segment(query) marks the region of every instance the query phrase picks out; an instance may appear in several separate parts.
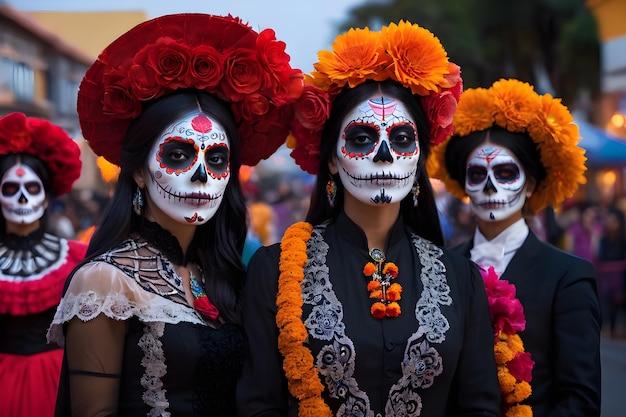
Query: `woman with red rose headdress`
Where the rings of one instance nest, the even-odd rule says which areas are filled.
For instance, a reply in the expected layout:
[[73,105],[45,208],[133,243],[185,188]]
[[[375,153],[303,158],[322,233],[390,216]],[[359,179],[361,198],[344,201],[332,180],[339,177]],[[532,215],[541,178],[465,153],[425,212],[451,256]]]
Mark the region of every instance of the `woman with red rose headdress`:
[[[449,192],[459,199],[468,198],[478,224],[472,239],[453,248],[497,276],[485,280],[489,292],[497,289],[495,284],[508,283],[524,311],[525,323],[508,331],[495,322],[496,351],[502,347],[501,341],[518,337],[517,347],[508,351],[509,356],[496,352],[503,403],[503,416],[549,416],[588,417],[599,416],[601,399],[600,332],[601,318],[596,283],[596,272],[591,263],[539,240],[525,222],[547,206],[557,206],[574,195],[580,184],[585,182],[585,150],[578,146],[580,133],[568,108],[549,94],[539,95],[530,84],[514,79],[500,79],[487,88],[468,89],[463,94],[454,118],[455,132],[449,139],[434,149],[429,170],[432,175],[443,180]],[[493,314],[502,316],[502,310],[514,311],[511,306],[494,305]],[[534,362],[516,360],[525,357],[524,353],[531,355]]]
[[172,14],[137,25],[108,46],[88,70],[79,88],[78,112],[83,134],[95,153],[120,167],[113,195],[90,242],[86,260],[73,271],[47,337],[66,346],[56,414],[60,416],[138,415],[165,416],[236,416],[235,385],[242,365],[244,339],[240,325],[239,292],[245,276],[241,256],[246,235],[246,210],[238,178],[240,164],[253,165],[272,154],[285,140],[294,102],[302,90],[302,73],[290,66],[284,43],[277,40],[271,28],[258,33],[238,18],[199,14]]
[[443,240],[433,193],[424,167],[429,148],[452,132],[451,119],[462,89],[459,67],[450,62],[439,40],[426,29],[405,21],[385,26],[379,31],[352,29],[335,40],[332,51],[322,51],[303,93],[297,103],[293,125],[292,156],[305,171],[318,175],[306,221],[288,227],[280,244],[259,249],[250,261],[243,299],[243,319],[247,337],[254,343],[245,362],[238,392],[240,416],[456,416],[499,416],[499,394],[487,300],[478,269],[461,256],[441,248]]
[[46,331],[59,303],[67,276],[85,255],[86,245],[47,233],[48,206],[52,199],[68,193],[81,172],[80,150],[77,144],[62,128],[47,121],[16,112],[0,117],[0,291],[0,387],[0,415],[4,417],[40,416],[51,417],[54,411],[63,351],[59,345],[46,343]]

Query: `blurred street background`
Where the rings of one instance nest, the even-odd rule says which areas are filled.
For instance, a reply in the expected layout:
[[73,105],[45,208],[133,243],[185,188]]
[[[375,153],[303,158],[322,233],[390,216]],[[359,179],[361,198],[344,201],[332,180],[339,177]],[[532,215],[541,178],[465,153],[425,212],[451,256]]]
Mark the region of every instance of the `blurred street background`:
[[[560,207],[550,207],[528,222],[534,231],[546,241],[595,263],[598,272],[604,324],[602,336],[603,398],[602,417],[623,417],[626,411],[626,247],[626,0],[538,0],[513,2],[494,0],[317,0],[309,3],[290,0],[244,0],[229,2],[186,0],[167,2],[144,0],[109,0],[105,2],[87,2],[83,0],[0,0],[0,116],[16,110],[61,125],[80,144],[83,171],[70,196],[55,201],[50,205],[51,231],[60,236],[88,241],[115,184],[116,168],[93,155],[81,135],[76,110],[77,88],[85,72],[105,46],[139,22],[165,14],[187,12],[237,15],[256,29],[274,28],[278,39],[285,41],[294,66],[310,73],[319,49],[330,49],[332,39],[347,28],[368,26],[375,29],[389,22],[403,19],[423,25],[439,37],[451,60],[461,66],[465,87],[487,87],[500,78],[517,78],[533,85],[538,93],[560,97],[574,115],[587,156],[587,184]],[[273,156],[256,167],[243,167],[241,179],[250,210],[250,238],[258,244],[277,243],[288,224],[305,219],[313,177],[303,173],[292,161],[285,146]],[[447,244],[453,245],[469,238],[475,227],[467,202],[453,199],[440,183],[434,182]],[[603,248],[618,246],[625,248],[610,256]]]

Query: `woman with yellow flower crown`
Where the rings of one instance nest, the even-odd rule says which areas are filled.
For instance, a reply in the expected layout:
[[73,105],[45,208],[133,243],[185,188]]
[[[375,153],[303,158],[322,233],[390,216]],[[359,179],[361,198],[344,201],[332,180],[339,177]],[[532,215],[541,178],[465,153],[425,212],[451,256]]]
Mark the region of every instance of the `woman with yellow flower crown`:
[[440,248],[443,240],[431,187],[424,168],[430,144],[443,140],[452,130],[451,120],[462,88],[459,67],[450,62],[442,45],[429,30],[402,20],[377,30],[353,29],[335,39],[332,51],[323,51],[296,105],[291,137],[292,157],[305,171],[318,175],[306,222],[296,223],[286,231],[280,243],[257,251],[249,266],[247,282],[242,299],[243,320],[250,347],[238,389],[239,416],[291,416],[312,417],[337,416],[498,416],[500,402],[486,295],[478,269],[461,256]]
[[[506,322],[495,323],[495,350],[503,403],[503,416],[600,416],[600,316],[594,268],[590,263],[542,242],[530,231],[524,219],[549,205],[556,206],[573,195],[580,184],[585,182],[584,150],[578,146],[580,135],[572,116],[560,100],[548,94],[540,95],[526,82],[502,79],[487,88],[469,89],[463,93],[454,119],[455,131],[453,136],[435,148],[429,163],[429,173],[443,180],[448,190],[459,199],[469,197],[478,224],[472,240],[453,248],[489,270],[486,280],[488,295],[494,286],[515,285],[511,288],[524,309],[524,315],[510,316]],[[511,309],[512,302],[499,308]]]

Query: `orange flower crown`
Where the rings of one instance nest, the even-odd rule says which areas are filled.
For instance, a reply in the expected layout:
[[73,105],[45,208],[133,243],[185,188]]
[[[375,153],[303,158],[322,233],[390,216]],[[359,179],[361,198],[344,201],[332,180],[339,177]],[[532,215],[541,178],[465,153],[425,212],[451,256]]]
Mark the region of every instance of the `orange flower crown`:
[[[534,214],[549,205],[557,206],[566,199],[574,195],[579,185],[586,183],[585,150],[577,145],[581,138],[577,125],[573,123],[574,119],[566,106],[561,103],[561,99],[553,98],[550,94],[538,95],[530,84],[513,79],[501,79],[488,88],[467,89],[462,95],[453,122],[455,127],[454,138],[462,138],[472,133],[498,126],[511,132],[526,133],[536,145],[539,151],[542,164],[546,171],[546,178],[540,182],[527,202],[527,206]],[[445,159],[446,149],[451,137],[436,147],[435,146],[426,166],[430,175],[443,181],[448,191],[461,200],[467,196],[464,186],[450,176],[446,168]]]
[[27,116],[19,112],[14,112],[0,117],[0,155],[15,154],[28,154],[38,158],[44,163],[50,175],[50,181],[56,197],[70,192],[73,184],[80,176],[82,164],[80,158],[80,149],[77,143],[60,127],[46,120]]
[[344,87],[353,88],[369,80],[378,81],[392,80],[411,90],[413,94],[419,97],[429,123],[431,144],[438,144],[454,131],[452,118],[462,90],[462,81],[459,67],[448,60],[447,54],[437,37],[425,28],[401,20],[398,24],[392,23],[378,31],[372,31],[368,29],[352,29],[336,38],[332,45],[332,51],[324,50],[318,53],[319,62],[314,65],[315,70],[305,78],[304,92],[296,102],[294,119],[291,124],[291,132],[286,145],[292,149],[291,155],[299,166],[308,173],[315,174],[318,168],[321,131],[330,114],[331,103]]
[[96,154],[115,164],[119,164],[124,137],[131,122],[140,115],[147,104],[178,89],[194,89],[206,91],[229,103],[237,125],[242,146],[242,164],[253,165],[270,156],[285,140],[289,132],[289,124],[293,114],[293,103],[303,90],[303,74],[289,65],[290,57],[285,52],[285,43],[277,40],[273,29],[266,29],[258,33],[238,18],[231,16],[217,16],[205,14],[184,13],[162,16],[139,24],[108,45],[88,70],[80,86],[78,97],[78,113],[83,134]]

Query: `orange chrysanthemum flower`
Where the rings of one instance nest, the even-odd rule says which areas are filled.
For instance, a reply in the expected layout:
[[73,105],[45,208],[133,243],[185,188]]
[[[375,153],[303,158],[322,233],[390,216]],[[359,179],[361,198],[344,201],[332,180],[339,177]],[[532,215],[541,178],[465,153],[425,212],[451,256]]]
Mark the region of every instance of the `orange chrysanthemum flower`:
[[432,92],[438,92],[441,85],[446,82],[445,75],[449,74],[447,53],[438,39],[429,31],[417,25],[401,20],[398,24],[392,23],[382,28],[380,34],[382,46],[391,60],[388,70],[393,72],[393,78],[405,86],[409,86],[413,94],[418,94],[424,96]]
[[319,62],[314,65],[315,70],[312,75],[315,85],[327,91],[333,83],[337,87],[342,87],[346,84],[353,88],[368,79],[375,79],[380,76],[383,53],[378,40],[378,33],[372,32],[367,28],[359,29],[354,28],[336,38],[332,45],[332,51],[323,50],[318,53]]

